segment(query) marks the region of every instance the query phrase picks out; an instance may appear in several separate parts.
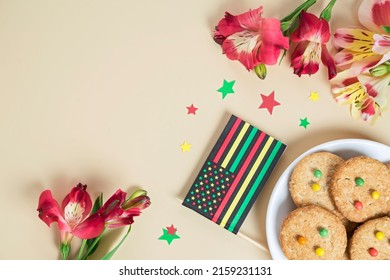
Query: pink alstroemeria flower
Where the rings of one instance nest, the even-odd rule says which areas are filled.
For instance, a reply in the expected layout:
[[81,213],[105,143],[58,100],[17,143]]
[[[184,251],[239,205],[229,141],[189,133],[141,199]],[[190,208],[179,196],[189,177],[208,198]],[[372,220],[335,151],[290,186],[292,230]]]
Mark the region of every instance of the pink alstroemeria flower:
[[386,73],[380,77],[373,76],[370,72],[366,72],[356,77],[348,76],[351,73],[348,71],[340,72],[333,81],[332,79],[332,91],[335,97],[336,101],[342,105],[349,105],[351,109],[351,114],[354,119],[361,119],[371,124],[375,123],[376,119],[387,109],[388,103],[386,96],[383,92],[389,91],[388,86],[390,82],[390,73]]
[[300,15],[299,25],[297,29],[292,33],[290,38],[292,42],[297,43],[297,45],[292,54],[291,58],[292,62],[291,65],[294,69],[294,73],[300,76],[303,74],[313,75],[318,71],[320,60],[328,69],[328,78],[331,79],[336,75],[336,67],[334,62],[326,47],[326,43],[330,40],[330,29],[327,20],[318,18],[316,15],[302,11]]
[[358,15],[360,23],[368,29],[356,28],[341,28],[337,29],[334,35],[334,45],[343,49],[335,55],[335,59],[336,65],[343,68],[350,67],[352,72],[355,76],[376,65],[378,65],[390,59],[390,37],[388,33],[390,29],[390,0],[364,0],[359,8]]
[[270,65],[276,64],[282,49],[288,50],[289,46],[288,38],[283,36],[279,20],[274,18],[262,18],[263,7],[261,6],[258,8],[236,16],[226,12],[224,17],[218,24],[214,33],[214,40],[222,46],[223,52],[230,60],[237,60],[243,64],[247,70],[251,70],[256,66],[261,64]]
[[124,226],[132,224],[134,221],[134,217],[140,215],[142,210],[150,206],[150,198],[146,195],[146,191],[137,191],[127,199],[126,198],[127,193],[120,189],[119,188],[93,216],[97,215],[103,217],[107,228],[115,228]]
[[[389,63],[390,57],[390,0],[366,0],[361,3],[358,13],[360,23],[367,29],[359,28],[338,28],[334,36],[334,44],[341,49],[335,56],[335,61],[337,66],[344,70],[337,74],[336,80],[331,81],[333,93],[337,102],[341,104],[351,104],[351,113],[353,118],[363,120],[373,124],[376,120],[387,108],[387,96],[389,92],[388,84],[390,75]],[[350,95],[351,84],[359,87],[359,94]],[[360,102],[354,101],[358,95]],[[358,81],[358,84],[351,82]]]
[[104,219],[98,216],[87,218],[92,208],[92,202],[90,197],[86,190],[87,186],[79,183],[76,187],[73,187],[69,194],[63,199],[61,207],[60,207],[58,202],[53,198],[50,190],[46,190],[42,192],[39,198],[38,206],[39,218],[49,226],[54,222],[57,222],[61,236],[61,244],[69,244],[73,237],[74,236],[84,239],[96,238],[104,229]]

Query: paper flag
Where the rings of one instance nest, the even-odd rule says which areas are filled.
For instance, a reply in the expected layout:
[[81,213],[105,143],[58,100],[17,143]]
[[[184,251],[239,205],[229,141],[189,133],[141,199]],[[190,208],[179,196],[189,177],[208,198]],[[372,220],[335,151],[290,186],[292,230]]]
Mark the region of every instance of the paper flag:
[[233,115],[230,119],[214,147],[209,155],[186,196],[182,204],[218,224],[228,230],[236,234],[244,221],[251,208],[285,149],[286,145],[265,133]]

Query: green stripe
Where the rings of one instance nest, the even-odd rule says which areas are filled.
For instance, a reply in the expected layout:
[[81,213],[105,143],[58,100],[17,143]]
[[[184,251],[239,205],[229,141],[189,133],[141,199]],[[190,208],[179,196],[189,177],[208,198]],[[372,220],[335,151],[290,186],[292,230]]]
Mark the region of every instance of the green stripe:
[[273,161],[276,155],[282,144],[282,143],[278,141],[275,146],[267,160],[259,175],[254,183],[245,199],[229,227],[229,231],[233,231],[237,223],[241,217],[244,211],[247,207],[251,199],[258,187],[264,176],[268,170],[270,165]]
[[255,135],[258,130],[258,129],[253,127],[251,132],[244,144],[238,155],[235,160],[230,169],[230,172],[235,172],[236,169],[238,165],[245,153],[253,139]]

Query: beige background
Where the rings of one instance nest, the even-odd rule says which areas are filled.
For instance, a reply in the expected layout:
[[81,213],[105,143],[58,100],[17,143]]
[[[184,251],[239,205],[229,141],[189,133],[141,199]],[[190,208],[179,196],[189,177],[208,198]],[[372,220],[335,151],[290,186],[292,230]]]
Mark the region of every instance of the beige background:
[[[269,67],[268,77],[263,81],[245,70],[241,64],[227,59],[212,38],[212,30],[226,11],[237,14],[264,4],[265,16],[281,18],[303,1],[248,0],[244,1],[224,0],[106,1],[10,0],[0,2],[0,189],[1,259],[57,259],[58,232],[54,224],[50,230],[37,216],[37,203],[40,192],[46,188],[51,188],[55,197],[60,201],[77,182],[84,182],[94,199],[102,191],[107,197],[120,187],[127,191],[140,187],[148,190],[153,203],[135,222],[132,233],[116,254],[114,259],[269,259],[265,234],[265,219],[267,204],[275,182],[289,164],[305,150],[326,141],[344,138],[364,138],[390,145],[389,111],[373,126],[352,120],[347,107],[338,106],[331,96],[324,66],[315,76],[298,78],[289,66],[288,58],[279,66]],[[229,117],[233,113],[284,142],[289,146],[242,227],[240,237],[232,234],[183,206],[180,202]],[[338,27],[357,24],[357,19],[344,11],[351,11],[356,15],[356,1],[345,0],[336,2],[331,25],[333,30]],[[271,116],[266,109],[257,109],[261,103],[260,93],[268,95],[274,90],[276,99],[283,105],[275,107]],[[175,224],[181,237],[170,245],[158,239],[163,228]],[[236,80],[235,92],[223,100],[217,90],[224,80]],[[111,246],[121,231],[112,233],[103,247]],[[179,147],[185,140],[192,145],[190,152],[183,153]],[[187,115],[186,107],[192,104],[199,108],[196,115]],[[314,103],[308,98],[311,91],[320,92],[320,100]],[[306,130],[299,126],[299,119],[306,117],[311,123]],[[319,1],[311,12],[319,13],[328,1]],[[243,235],[258,243],[260,247],[247,240]]]

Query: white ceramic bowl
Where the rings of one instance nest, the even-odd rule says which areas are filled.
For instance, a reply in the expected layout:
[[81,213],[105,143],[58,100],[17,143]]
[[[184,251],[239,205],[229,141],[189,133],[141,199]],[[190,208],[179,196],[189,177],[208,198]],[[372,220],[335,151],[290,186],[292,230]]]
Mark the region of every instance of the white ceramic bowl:
[[358,139],[342,139],[323,143],[308,150],[302,154],[291,163],[283,173],[276,184],[271,195],[267,210],[266,219],[266,230],[267,240],[271,256],[276,260],[287,260],[280,246],[279,239],[280,227],[284,219],[296,206],[291,198],[288,187],[288,182],[292,171],[296,164],[305,156],[311,153],[321,151],[326,151],[334,153],[346,159],[356,156],[365,155],[386,163],[390,163],[390,147],[380,143],[368,140]]

